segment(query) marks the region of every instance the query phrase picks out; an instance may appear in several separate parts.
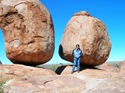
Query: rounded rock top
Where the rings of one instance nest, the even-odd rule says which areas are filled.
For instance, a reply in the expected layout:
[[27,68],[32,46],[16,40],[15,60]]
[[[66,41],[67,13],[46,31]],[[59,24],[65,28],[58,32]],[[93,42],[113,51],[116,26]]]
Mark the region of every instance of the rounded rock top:
[[74,16],[90,16],[90,14],[86,11],[82,11],[75,13]]

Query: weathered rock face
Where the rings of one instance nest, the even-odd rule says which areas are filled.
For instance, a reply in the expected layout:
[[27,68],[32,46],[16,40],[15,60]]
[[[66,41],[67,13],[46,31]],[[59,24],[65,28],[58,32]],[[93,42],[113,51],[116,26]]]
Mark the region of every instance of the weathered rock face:
[[91,90],[87,92],[81,92],[84,93],[124,93],[125,91],[124,86],[125,88],[125,84],[123,83],[125,80],[125,79],[122,75],[122,77],[118,77],[110,78],[104,81],[105,82],[100,82],[102,83]]
[[[64,76],[73,76],[79,78],[79,79],[84,81],[85,83],[86,88],[81,92],[79,93],[125,93],[125,83],[123,83],[125,79],[124,74],[125,73],[121,73],[122,69],[123,71],[124,69],[113,67],[114,64],[106,63],[103,64],[98,66],[97,65],[95,70],[95,68],[87,68],[84,66],[80,68],[82,69],[79,74],[77,71],[72,74],[70,74],[71,72],[72,66],[66,66],[62,71],[61,75]],[[124,62],[121,62],[121,63],[123,67]],[[118,66],[118,63],[117,64]]]
[[[54,77],[50,76],[49,77],[45,76],[43,77],[35,76],[33,77],[31,76],[27,77],[25,77],[21,80],[17,79],[9,81],[10,83],[5,85],[3,91],[4,89],[4,93],[71,93],[76,92],[74,93],[79,93],[84,89],[85,89],[84,81],[81,80],[75,77],[69,76],[61,76],[63,77],[57,76],[52,76]],[[10,87],[10,89],[6,88],[9,87]],[[71,82],[74,81],[76,82]]]
[[53,25],[50,13],[49,12],[46,7],[42,4],[41,4],[39,0],[1,0],[0,3],[0,27],[1,27],[4,34],[5,44],[6,54],[9,59],[14,63],[17,63],[29,65],[37,65],[49,61],[53,55],[54,49],[54,32]]
[[[114,63],[113,65],[109,63],[105,63],[105,64],[97,66],[93,68],[87,68],[84,66],[81,67],[81,70],[79,74],[77,71],[72,74],[71,73],[72,66],[60,66],[64,68],[62,69],[60,69],[61,74],[59,75],[48,69],[38,68],[27,66],[19,65],[15,64],[9,65],[0,65],[0,82],[7,81],[2,85],[0,86],[0,90],[4,91],[1,93],[125,93],[125,85],[124,80],[125,82],[124,72],[122,72],[125,70],[118,67],[118,68],[113,67]],[[121,66],[124,66],[124,62],[120,62]]]
[[64,33],[62,39],[59,50],[59,55],[60,55],[62,59],[73,62],[72,52],[73,50],[76,46],[76,44],[79,44],[82,51],[84,55],[83,56],[81,59],[81,64],[85,65],[94,66],[101,64],[105,62],[109,56],[111,48],[111,44],[110,40],[108,36],[108,33],[105,26],[102,21],[101,21],[96,18],[92,17],[86,12],[82,12],[76,13],[70,20],[67,25]]
[[96,67],[99,68],[97,69],[104,70],[114,72],[118,71],[119,69],[111,64],[107,63],[105,63]]
[[56,75],[53,71],[46,69],[32,67],[20,65],[12,64],[14,65],[4,65],[0,66],[0,80],[6,80],[6,83],[2,86],[3,92],[1,93],[74,93],[79,93],[83,90],[85,89],[85,85],[84,81],[81,80],[75,77],[71,76],[62,76]]

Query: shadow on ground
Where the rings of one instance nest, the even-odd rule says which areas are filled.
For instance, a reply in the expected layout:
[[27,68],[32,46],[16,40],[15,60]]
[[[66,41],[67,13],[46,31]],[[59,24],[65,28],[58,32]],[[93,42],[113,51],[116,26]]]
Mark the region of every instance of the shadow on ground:
[[[55,70],[55,74],[56,73],[59,75],[64,71],[67,66],[71,66],[72,68],[72,65],[62,65],[64,66],[60,66]],[[97,68],[98,67],[93,67],[85,66],[81,65],[81,70],[79,71],[87,70],[85,69],[89,69],[102,70]],[[71,70],[72,70],[72,69],[71,68]]]
[[55,74],[56,72],[59,76],[67,66],[66,64],[65,66],[61,66],[56,69]]

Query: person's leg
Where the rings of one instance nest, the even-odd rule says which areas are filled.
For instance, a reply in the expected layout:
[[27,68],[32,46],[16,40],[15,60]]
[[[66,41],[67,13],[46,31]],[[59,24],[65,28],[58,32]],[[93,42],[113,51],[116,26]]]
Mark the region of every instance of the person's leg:
[[72,72],[70,73],[73,73],[76,66],[77,60],[77,58],[74,58],[73,67],[72,68]]
[[77,69],[79,73],[80,71],[80,58],[78,58],[77,63]]

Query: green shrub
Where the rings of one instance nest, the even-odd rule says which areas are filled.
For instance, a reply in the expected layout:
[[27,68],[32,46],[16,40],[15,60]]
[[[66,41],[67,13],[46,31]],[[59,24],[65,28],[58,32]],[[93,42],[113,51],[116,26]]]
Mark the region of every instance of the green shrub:
[[53,64],[50,68],[50,70],[54,71],[54,73],[59,66],[56,64],[54,66]]
[[58,67],[63,66],[63,64],[62,63],[58,64],[46,64],[35,66],[39,68],[49,69],[55,72],[56,71]]
[[116,66],[114,67],[119,68],[119,64],[113,64],[113,66]]
[[0,93],[4,93],[3,90],[3,86],[6,82],[6,80],[2,79],[2,76],[0,76]]

